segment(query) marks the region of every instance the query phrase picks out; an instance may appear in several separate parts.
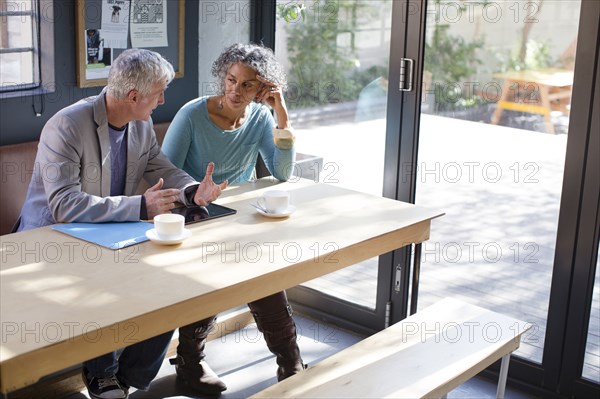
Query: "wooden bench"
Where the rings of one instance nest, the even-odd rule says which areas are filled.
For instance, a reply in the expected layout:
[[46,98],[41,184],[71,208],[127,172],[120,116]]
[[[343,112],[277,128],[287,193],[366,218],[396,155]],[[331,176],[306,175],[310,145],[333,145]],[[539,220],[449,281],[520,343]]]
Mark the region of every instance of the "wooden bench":
[[447,298],[324,360],[302,373],[295,375],[256,394],[251,398],[383,398],[388,397],[407,398],[442,397],[498,360],[502,359],[497,395],[501,399],[504,395],[510,354],[519,347],[521,335],[531,327],[519,320],[453,299]]

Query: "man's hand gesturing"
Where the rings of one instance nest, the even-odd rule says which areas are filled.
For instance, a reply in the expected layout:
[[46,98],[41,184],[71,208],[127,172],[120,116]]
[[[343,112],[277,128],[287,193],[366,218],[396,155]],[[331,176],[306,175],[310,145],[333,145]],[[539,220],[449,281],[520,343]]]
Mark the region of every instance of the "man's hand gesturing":
[[220,184],[214,183],[212,176],[215,166],[213,162],[210,162],[207,167],[205,176],[198,188],[194,197],[194,203],[200,206],[204,206],[218,198],[223,190],[227,187],[228,181],[226,180]]
[[147,189],[143,195],[145,199],[148,220],[152,219],[157,215],[163,213],[169,213],[171,209],[175,208],[175,202],[179,200],[180,190],[172,188],[170,189],[162,189],[164,182],[162,178],[160,178],[157,184]]

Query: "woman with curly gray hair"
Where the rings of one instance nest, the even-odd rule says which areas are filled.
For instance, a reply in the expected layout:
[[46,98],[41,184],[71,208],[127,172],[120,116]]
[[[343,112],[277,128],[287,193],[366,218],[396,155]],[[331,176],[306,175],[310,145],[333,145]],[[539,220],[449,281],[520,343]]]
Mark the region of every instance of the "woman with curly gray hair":
[[[212,73],[217,79],[218,95],[200,97],[189,102],[180,109],[170,125],[162,146],[164,152],[174,164],[201,181],[206,164],[212,161],[216,164],[213,176],[214,181],[225,181],[239,183],[252,180],[257,157],[259,152],[271,174],[279,180],[286,181],[291,175],[295,158],[294,138],[291,132],[287,109],[282,92],[286,85],[285,74],[270,49],[252,44],[234,44],[223,51],[212,66]],[[274,110],[276,121],[271,114],[269,108]]]
[[[285,181],[291,176],[295,155],[294,140],[282,91],[286,85],[285,74],[270,49],[255,44],[234,44],[223,51],[213,64],[212,73],[218,80],[218,95],[201,97],[188,102],[179,110],[169,128],[163,143],[162,150],[175,165],[201,181],[204,165],[214,161],[213,180],[219,182],[239,183],[253,179],[258,153],[262,156],[268,169],[275,178]],[[248,304],[259,329],[263,334],[269,350],[276,355],[278,380],[282,380],[305,369],[296,340],[297,336],[291,308],[287,300],[286,293],[283,291]],[[171,361],[176,367],[178,379],[202,394],[218,394],[226,389],[225,385],[204,360],[204,350],[207,337],[214,324],[216,315],[179,329],[179,344],[177,350],[177,358]],[[272,117],[269,107],[275,112],[276,120]]]

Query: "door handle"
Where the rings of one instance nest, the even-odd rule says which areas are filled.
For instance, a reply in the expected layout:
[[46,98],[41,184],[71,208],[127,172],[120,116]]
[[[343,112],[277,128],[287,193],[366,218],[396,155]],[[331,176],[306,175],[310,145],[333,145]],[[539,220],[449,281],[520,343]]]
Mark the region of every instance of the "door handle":
[[408,92],[412,91],[413,85],[413,74],[414,60],[407,58],[400,58],[400,71],[399,90],[402,91]]

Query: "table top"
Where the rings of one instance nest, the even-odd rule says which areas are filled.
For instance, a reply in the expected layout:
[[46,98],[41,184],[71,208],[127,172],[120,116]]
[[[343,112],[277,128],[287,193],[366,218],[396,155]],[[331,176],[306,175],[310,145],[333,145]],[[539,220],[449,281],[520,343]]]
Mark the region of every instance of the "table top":
[[[2,340],[0,348],[1,391],[5,392],[35,382],[39,377],[85,360],[282,290],[402,246],[428,240],[431,220],[443,213],[414,205],[301,179],[283,184],[269,178],[253,183],[228,188],[217,202],[237,210],[238,214],[187,226],[193,235],[178,246],[166,246],[148,242],[114,251],[71,237],[47,227],[1,236],[0,300],[2,325]],[[289,218],[277,219],[260,216],[251,205],[266,189],[274,188],[288,190],[297,209]],[[29,366],[33,360],[38,367],[32,371]]]
[[518,71],[510,71],[499,73],[492,75],[496,78],[518,82],[542,84],[551,87],[564,87],[573,85],[574,73],[572,70],[567,70],[555,68],[548,68],[544,69],[530,69]]

